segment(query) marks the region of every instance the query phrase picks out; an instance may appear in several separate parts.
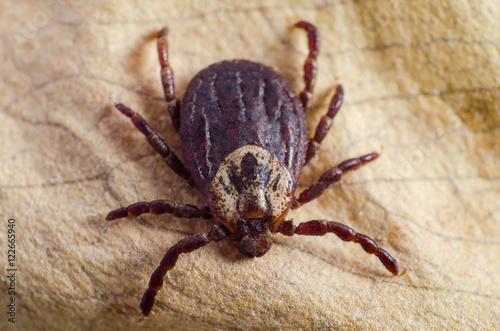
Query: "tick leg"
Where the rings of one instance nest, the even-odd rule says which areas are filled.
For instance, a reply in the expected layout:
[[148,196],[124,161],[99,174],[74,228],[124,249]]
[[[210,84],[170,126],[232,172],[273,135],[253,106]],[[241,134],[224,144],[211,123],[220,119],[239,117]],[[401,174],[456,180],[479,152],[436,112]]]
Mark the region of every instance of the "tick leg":
[[132,122],[139,131],[145,135],[148,142],[164,160],[169,167],[177,174],[188,181],[189,185],[193,185],[189,171],[174,153],[173,153],[165,142],[163,137],[153,130],[143,117],[122,104],[118,103],[114,105],[121,113],[130,118]]
[[321,143],[332,126],[333,120],[341,106],[343,99],[343,89],[341,85],[337,85],[335,89],[335,93],[330,103],[327,113],[321,119],[316,129],[315,133],[314,138],[308,140],[308,146],[305,161],[306,165],[310,160],[316,153]]
[[309,53],[304,63],[304,78],[305,86],[303,90],[299,95],[304,111],[307,111],[308,104],[313,92],[314,87],[316,78],[317,66],[317,58],[319,49],[320,39],[318,32],[315,26],[310,23],[303,21],[299,21],[294,26],[304,29],[308,35],[308,43]]
[[303,191],[300,195],[298,199],[294,199],[293,203],[292,208],[295,209],[299,207],[303,204],[308,202],[316,198],[321,195],[326,188],[331,184],[339,181],[345,172],[355,170],[365,163],[370,162],[377,158],[380,155],[376,153],[370,153],[372,154],[365,155],[358,158],[349,159],[340,163],[339,165],[330,169],[323,174],[319,180],[314,183],[307,189]]
[[160,67],[161,65],[161,79],[163,87],[166,103],[167,101],[167,107],[171,117],[174,126],[177,132],[179,130],[180,118],[180,104],[175,95],[173,72],[168,60],[168,42],[167,38],[168,30],[167,28],[163,28],[158,34],[157,45]]
[[178,258],[181,253],[189,253],[206,245],[211,242],[216,242],[226,238],[232,233],[221,225],[216,225],[207,233],[194,235],[181,240],[167,251],[156,270],[153,273],[150,279],[149,286],[142,299],[140,306],[143,315],[147,317],[150,313],[154,304],[156,294],[162,287],[165,274],[174,267]]
[[149,202],[137,202],[131,205],[117,209],[112,211],[106,216],[106,220],[109,221],[129,216],[130,217],[136,217],[145,213],[149,213],[156,215],[168,213],[180,218],[199,218],[208,219],[213,218],[208,207],[201,208],[201,209],[195,206],[167,200],[156,200]]
[[351,228],[343,224],[336,222],[321,220],[313,220],[308,222],[302,223],[295,227],[292,221],[282,221],[275,231],[283,234],[289,236],[296,234],[302,235],[321,236],[327,233],[333,233],[344,241],[352,241],[361,245],[366,252],[370,254],[374,254],[386,268],[388,270],[395,276],[399,274],[399,268],[396,260],[384,250],[378,246],[376,242],[368,236],[358,233]]

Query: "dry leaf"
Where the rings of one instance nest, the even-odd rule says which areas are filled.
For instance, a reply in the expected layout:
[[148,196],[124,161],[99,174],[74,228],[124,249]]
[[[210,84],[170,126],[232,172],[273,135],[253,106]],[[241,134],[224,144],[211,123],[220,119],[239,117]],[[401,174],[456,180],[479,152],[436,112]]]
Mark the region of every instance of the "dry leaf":
[[[16,243],[16,328],[21,329],[371,329],[498,329],[500,325],[500,128],[499,57],[500,5],[495,1],[291,1],[179,1],[79,3],[60,0],[13,2],[2,2],[0,27],[2,43],[0,118],[2,123],[0,188],[2,217],[0,267],[7,270],[7,221],[15,219]],[[316,24],[322,36],[318,80],[308,124],[312,130],[327,108],[333,84],[341,82],[346,92],[345,102],[315,161],[305,168],[299,190],[304,189],[328,169],[344,159],[375,151],[382,153],[380,159],[350,174],[316,200],[289,215],[297,223],[313,219],[338,220],[374,238],[407,270],[404,276],[392,277],[373,256],[366,255],[358,245],[343,242],[331,234],[323,237],[273,236],[273,249],[261,259],[242,259],[231,240],[213,244],[180,258],[176,267],[168,274],[151,317],[142,321],[138,306],[151,274],[168,247],[188,235],[209,230],[211,222],[148,216],[105,223],[103,217],[109,210],[141,200],[170,199],[203,206],[203,198],[169,170],[131,123],[111,106],[118,100],[141,112],[166,139],[176,153],[181,155],[179,139],[166,112],[160,85],[155,36],[162,26],[170,27],[170,54],[179,96],[183,94],[191,77],[207,65],[226,58],[249,58],[278,68],[298,91],[302,86],[302,64],[307,51],[305,33],[290,26],[301,18]],[[10,281],[5,280],[0,287],[5,313]],[[0,328],[13,327],[4,312]]]

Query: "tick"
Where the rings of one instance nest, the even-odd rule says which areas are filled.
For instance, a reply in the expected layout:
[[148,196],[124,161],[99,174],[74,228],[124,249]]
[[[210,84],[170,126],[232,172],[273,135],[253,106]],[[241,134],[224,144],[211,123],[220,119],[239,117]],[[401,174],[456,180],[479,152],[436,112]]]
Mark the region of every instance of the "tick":
[[305,86],[298,96],[282,75],[271,68],[260,63],[244,60],[230,60],[213,64],[199,72],[190,82],[181,104],[175,96],[173,73],[168,60],[167,28],[159,32],[157,42],[163,89],[172,122],[180,137],[185,166],[170,149],[161,135],[153,130],[142,116],[119,102],[115,106],[120,112],[127,116],[171,169],[202,194],[207,205],[201,208],[192,205],[166,200],[139,202],[111,211],[105,219],[109,221],[129,216],[135,217],[144,213],[159,214],[170,213],[177,217],[211,219],[215,224],[208,233],[197,234],[181,240],[169,249],[152,275],[140,305],[143,316],[149,316],[157,293],[161,288],[165,274],[174,267],[180,254],[191,252],[213,242],[217,242],[232,236],[239,239],[238,249],[243,255],[251,258],[264,256],[271,246],[270,233],[280,233],[290,237],[295,234],[317,236],[333,233],[343,240],[358,243],[367,253],[374,254],[394,276],[399,272],[397,262],[372,239],[336,221],[312,220],[295,226],[292,220],[284,220],[289,210],[298,208],[321,195],[329,185],[340,180],[343,174],[376,159],[379,154],[373,153],[344,161],[328,170],[314,183],[296,198],[295,193],[302,168],[315,156],[322,141],[329,130],[343,100],[343,88],[337,85],[327,111],[320,121],[312,138],[308,138],[305,117],[315,82],[320,37],[315,26],[305,21],[300,21],[294,25],[307,31],[309,51],[304,64],[304,76]]

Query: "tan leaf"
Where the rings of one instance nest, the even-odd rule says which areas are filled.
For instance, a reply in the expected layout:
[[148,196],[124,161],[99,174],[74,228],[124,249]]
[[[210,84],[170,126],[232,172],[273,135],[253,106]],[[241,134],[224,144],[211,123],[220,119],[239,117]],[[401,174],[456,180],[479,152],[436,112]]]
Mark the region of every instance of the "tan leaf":
[[[325,1],[176,1],[81,3],[59,0],[14,2],[2,1],[0,109],[0,208],[2,216],[0,268],[16,275],[1,282],[3,313],[0,330],[12,325],[6,312],[9,298],[15,298],[15,326],[21,329],[223,329],[498,329],[500,325],[500,133],[499,51],[500,7],[498,1]],[[334,84],[341,83],[346,91],[345,102],[317,156],[304,170],[299,191],[307,187],[324,172],[342,160],[376,151],[382,157],[345,177],[316,200],[289,214],[296,224],[313,219],[337,220],[371,237],[396,258],[407,274],[393,278],[375,257],[364,253],[359,245],[340,241],[336,236],[311,237],[272,235],[273,247],[262,259],[241,258],[234,241],[227,240],[181,256],[175,268],[168,274],[150,318],[141,319],[139,304],[150,276],[168,248],[184,237],[209,230],[212,222],[147,215],[107,222],[103,218],[110,210],[139,201],[169,199],[202,206],[205,200],[169,169],[128,120],[112,107],[117,100],[140,112],[181,156],[180,141],[167,114],[160,84],[155,35],[163,25],[169,27],[170,54],[178,94],[181,98],[191,77],[206,66],[223,59],[246,58],[269,64],[284,74],[297,91],[302,88],[302,65],[308,49],[304,32],[290,26],[302,19],[315,23],[322,35],[318,79],[307,121],[313,131],[328,105]],[[15,220],[15,262],[9,266],[7,239],[9,219]]]

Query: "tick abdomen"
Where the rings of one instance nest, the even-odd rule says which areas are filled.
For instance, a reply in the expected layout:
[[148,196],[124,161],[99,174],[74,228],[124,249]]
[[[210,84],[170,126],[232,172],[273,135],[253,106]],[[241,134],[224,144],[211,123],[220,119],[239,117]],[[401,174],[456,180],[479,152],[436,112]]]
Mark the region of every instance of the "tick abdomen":
[[271,68],[262,64],[244,60],[233,60],[216,63],[199,72],[190,83],[182,103],[179,130],[184,158],[196,185],[204,195],[208,194],[210,184],[225,157],[239,148],[246,145],[259,146],[269,151],[292,177],[296,183],[304,162],[306,139],[306,127],[303,109],[293,89],[284,77]]

